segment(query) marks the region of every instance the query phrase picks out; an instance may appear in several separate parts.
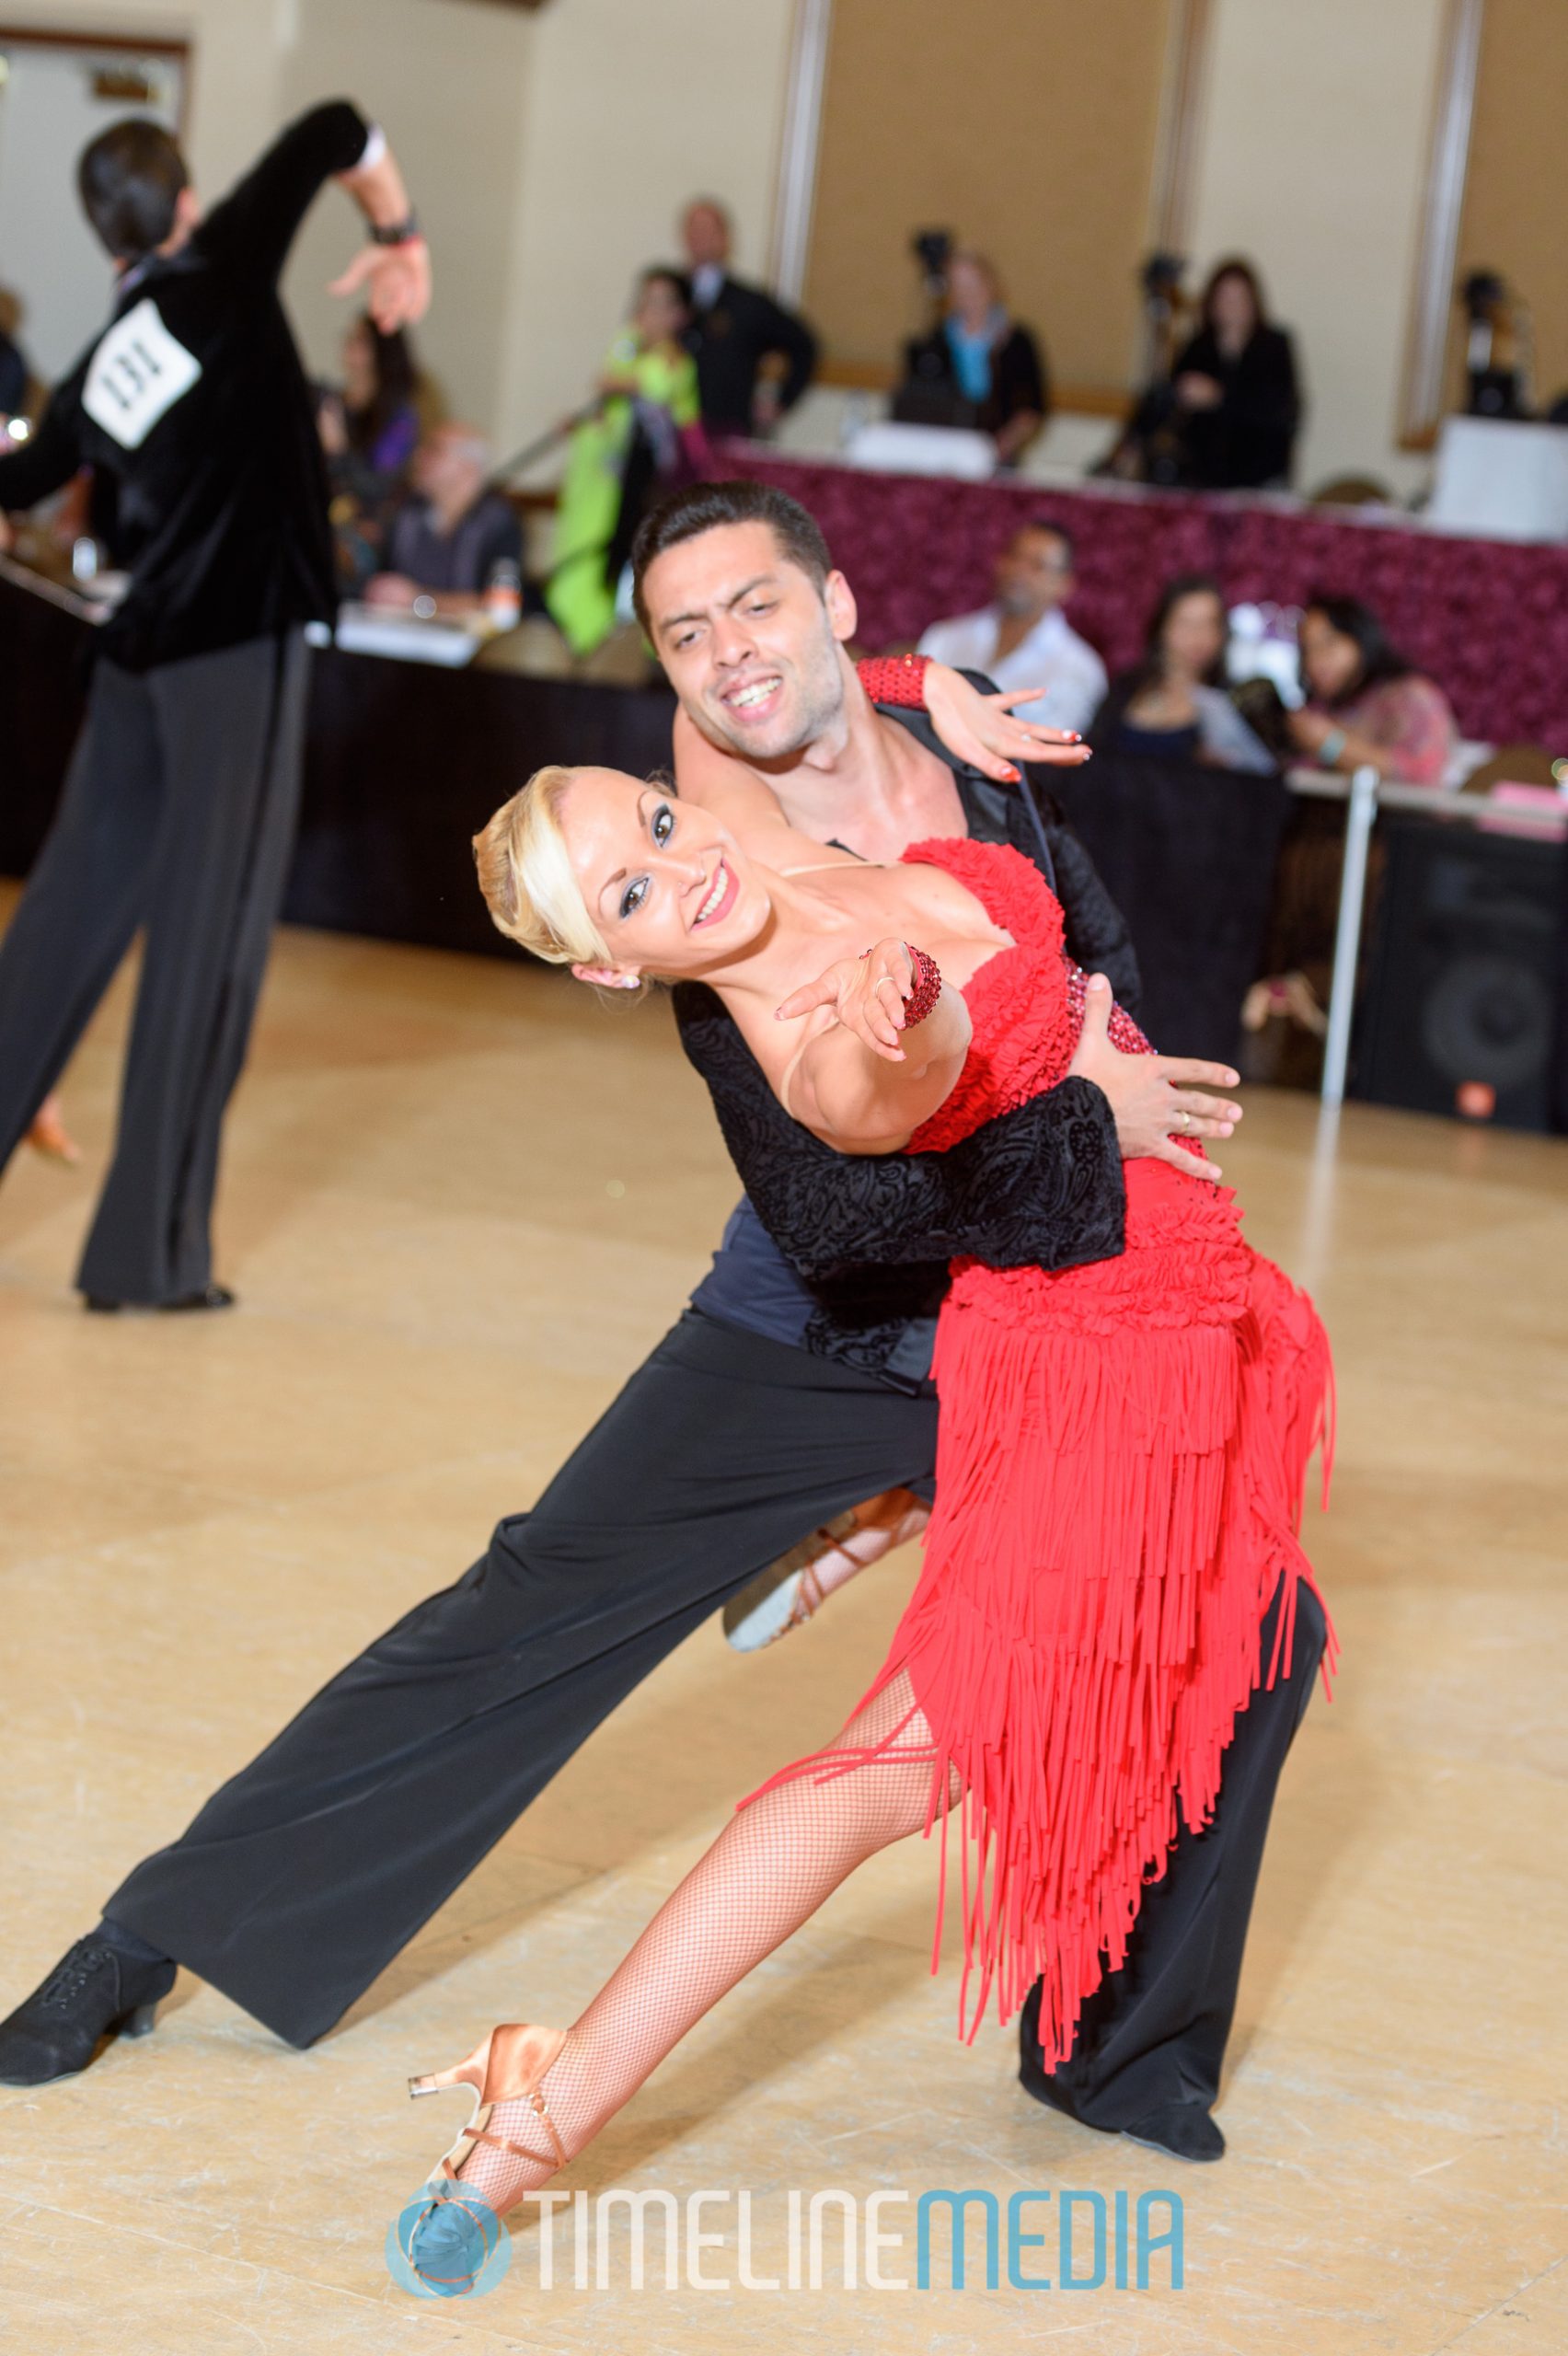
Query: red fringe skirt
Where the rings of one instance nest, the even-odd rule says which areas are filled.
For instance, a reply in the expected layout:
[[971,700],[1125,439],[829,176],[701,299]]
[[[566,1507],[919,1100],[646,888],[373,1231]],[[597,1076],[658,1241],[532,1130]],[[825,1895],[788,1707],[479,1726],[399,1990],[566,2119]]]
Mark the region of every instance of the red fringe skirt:
[[[952,1770],[959,1779],[964,1965],[960,2029],[973,2038],[992,1992],[1005,2020],[1042,1978],[1041,2036],[1048,2070],[1070,2051],[1081,2004],[1124,1958],[1145,1883],[1159,1877],[1180,1822],[1195,1831],[1209,1821],[1236,1717],[1258,1686],[1289,1671],[1297,1589],[1311,1575],[1297,1535],[1308,1458],[1331,1424],[1332,1370],[1327,1337],[1308,1297],[1243,1242],[1231,1196],[1150,1161],[1128,1165],[1127,1248],[1121,1258],[1056,1274],[960,1264],[940,1322],[934,1370],[940,1403],[937,1496],[920,1578],[867,1701],[905,1670],[935,1743],[928,1832],[946,1815]],[[764,1784],[845,1773],[880,1753],[837,1747],[796,1762]],[[1260,1659],[1260,1624],[1276,1591],[1283,1599],[1273,1657]],[[949,1873],[945,1820],[937,1940]]]

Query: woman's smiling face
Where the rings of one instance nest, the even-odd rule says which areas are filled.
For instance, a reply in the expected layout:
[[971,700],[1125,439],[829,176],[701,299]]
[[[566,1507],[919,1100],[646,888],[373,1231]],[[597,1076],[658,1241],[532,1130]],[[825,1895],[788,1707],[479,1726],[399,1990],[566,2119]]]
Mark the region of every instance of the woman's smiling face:
[[[583,900],[617,968],[626,975],[666,978],[697,976],[732,961],[754,942],[768,922],[773,907],[761,874],[721,824],[700,805],[681,801],[668,789],[614,770],[585,768],[575,772],[559,807],[559,830]],[[598,978],[597,969],[579,967],[578,972]]]

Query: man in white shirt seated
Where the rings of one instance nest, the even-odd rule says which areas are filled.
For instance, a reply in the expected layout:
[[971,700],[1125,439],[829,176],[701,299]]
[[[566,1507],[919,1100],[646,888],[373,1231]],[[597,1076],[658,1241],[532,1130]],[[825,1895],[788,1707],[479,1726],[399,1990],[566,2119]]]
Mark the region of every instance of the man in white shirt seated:
[[1019,716],[1063,729],[1085,732],[1107,688],[1107,671],[1094,649],[1068,625],[1061,609],[1075,591],[1074,548],[1070,535],[1062,526],[1043,521],[1022,524],[997,558],[995,602],[981,610],[935,623],[921,637],[917,651],[955,667],[984,672],[1002,688],[1040,687],[1041,698],[1019,708]]

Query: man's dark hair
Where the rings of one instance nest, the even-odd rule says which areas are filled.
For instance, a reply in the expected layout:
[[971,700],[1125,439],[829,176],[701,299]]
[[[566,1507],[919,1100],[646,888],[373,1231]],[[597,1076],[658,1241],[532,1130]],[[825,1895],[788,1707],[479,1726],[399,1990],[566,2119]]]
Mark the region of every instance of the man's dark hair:
[[816,522],[803,506],[781,491],[751,479],[692,485],[671,494],[643,518],[632,544],[633,601],[637,616],[646,632],[651,624],[642,587],[649,565],[667,549],[725,525],[761,522],[770,529],[783,558],[805,572],[820,594],[833,567],[829,549]]
[[[1356,597],[1313,590],[1303,603],[1303,614],[1319,613],[1335,632],[1353,641],[1359,653],[1358,669],[1332,701],[1334,707],[1344,705],[1371,686],[1409,676],[1414,667],[1390,642],[1380,620],[1372,608]],[[1302,668],[1300,677],[1303,693],[1312,693]]]
[[1065,525],[1051,516],[1040,515],[1027,518],[1018,525],[1013,536],[1015,539],[1026,532],[1052,536],[1063,545],[1069,567],[1076,569],[1077,546],[1073,533]]
[[77,168],[78,191],[86,214],[98,238],[116,260],[138,262],[167,240],[174,229],[178,197],[190,180],[179,149],[167,130],[150,120],[133,117],[110,126],[93,140],[81,154]]

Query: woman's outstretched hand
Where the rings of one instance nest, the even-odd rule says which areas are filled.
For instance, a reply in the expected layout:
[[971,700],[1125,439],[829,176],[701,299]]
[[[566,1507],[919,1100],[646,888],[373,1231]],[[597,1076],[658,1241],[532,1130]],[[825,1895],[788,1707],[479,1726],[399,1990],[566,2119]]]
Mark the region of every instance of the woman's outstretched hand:
[[815,980],[792,993],[776,1009],[778,1020],[792,1020],[823,1006],[833,1008],[837,1022],[886,1061],[906,1061],[899,1038],[905,1027],[905,1003],[915,987],[914,964],[905,942],[891,939],[880,941],[861,957],[838,961]]
[[1218,1182],[1222,1172],[1205,1155],[1193,1153],[1187,1140],[1228,1138],[1243,1116],[1240,1105],[1195,1091],[1203,1089],[1236,1087],[1238,1073],[1219,1064],[1138,1053],[1124,1054],[1110,1041],[1108,1026],[1114,1000],[1107,977],[1095,974],[1088,981],[1082,1033],[1068,1075],[1086,1078],[1101,1088],[1111,1104],[1123,1159],[1157,1158],[1187,1173]]
[[1076,734],[1015,717],[1013,705],[1038,699],[1044,690],[1031,687],[986,697],[956,670],[932,659],[923,675],[926,709],[940,742],[957,757],[999,782],[1018,782],[1020,762],[1077,767],[1090,758],[1090,747]]

